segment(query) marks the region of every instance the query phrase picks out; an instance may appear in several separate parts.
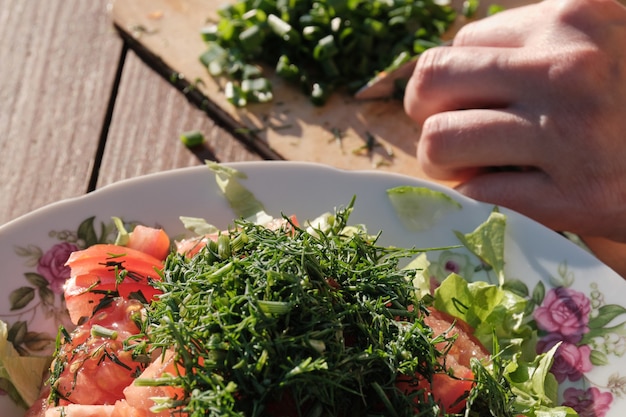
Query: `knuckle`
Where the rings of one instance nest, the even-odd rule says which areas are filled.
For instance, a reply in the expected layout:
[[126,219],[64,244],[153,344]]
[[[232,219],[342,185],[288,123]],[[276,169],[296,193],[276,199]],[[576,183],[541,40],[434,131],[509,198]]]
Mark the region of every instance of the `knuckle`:
[[419,157],[426,163],[433,166],[442,166],[446,164],[447,149],[445,137],[446,135],[446,118],[440,114],[436,114],[426,119],[423,125],[421,134],[419,147],[420,153]]
[[417,95],[421,97],[427,97],[444,69],[446,60],[445,57],[446,48],[438,47],[431,48],[423,52],[418,60],[413,76],[412,87]]
[[454,36],[453,45],[456,46],[461,46],[470,45],[474,43],[475,34],[478,28],[478,22],[474,21],[466,24],[460,28]]

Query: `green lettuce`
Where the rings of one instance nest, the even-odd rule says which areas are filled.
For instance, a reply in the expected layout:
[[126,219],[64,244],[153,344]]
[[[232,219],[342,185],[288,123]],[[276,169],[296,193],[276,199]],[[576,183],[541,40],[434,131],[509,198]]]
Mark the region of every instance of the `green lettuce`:
[[272,220],[272,216],[267,214],[262,204],[254,195],[254,194],[240,183],[238,179],[246,179],[246,174],[233,168],[225,166],[215,162],[207,161],[206,163],[209,169],[214,173],[217,184],[232,209],[237,216],[250,221],[260,224],[265,224]]
[[458,210],[462,208],[461,204],[443,192],[436,191],[425,187],[405,186],[400,186],[386,190],[388,197],[396,213],[403,224],[408,230],[415,231],[425,230],[435,224],[441,217],[450,212]]
[[6,323],[0,320],[0,389],[4,390],[16,404],[26,408],[35,402],[39,396],[44,374],[47,370],[50,364],[50,357],[26,356],[21,356],[8,339],[8,328]]

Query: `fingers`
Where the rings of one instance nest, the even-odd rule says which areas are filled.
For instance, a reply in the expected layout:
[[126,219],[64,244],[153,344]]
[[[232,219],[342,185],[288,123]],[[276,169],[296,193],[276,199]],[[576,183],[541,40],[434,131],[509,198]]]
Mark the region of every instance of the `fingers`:
[[405,91],[404,105],[406,113],[419,123],[423,123],[427,117],[438,112],[468,108],[486,108],[503,107],[517,98],[519,80],[516,76],[515,63],[515,56],[510,49],[466,47],[461,48],[451,47],[441,47],[427,50],[420,58]]
[[417,157],[423,171],[433,178],[443,180],[462,180],[478,170],[513,166],[527,168],[531,166],[541,170],[541,160],[546,157],[545,151],[539,151],[540,147],[536,142],[538,128],[534,122],[526,118],[524,114],[508,109],[475,109],[440,113],[429,117],[424,124],[418,146]]
[[520,47],[524,45],[529,34],[537,23],[537,8],[543,6],[537,5],[529,5],[520,7],[508,9],[488,17],[464,25],[454,37],[453,46],[505,47]]
[[548,175],[540,171],[528,171],[524,172],[499,172],[476,176],[457,187],[458,191],[467,196],[476,200],[511,209],[535,220],[555,230],[561,230],[572,231],[572,222],[577,220],[584,224],[585,220],[579,215],[580,210],[575,205],[569,206],[567,196],[561,194],[560,190],[554,184]]

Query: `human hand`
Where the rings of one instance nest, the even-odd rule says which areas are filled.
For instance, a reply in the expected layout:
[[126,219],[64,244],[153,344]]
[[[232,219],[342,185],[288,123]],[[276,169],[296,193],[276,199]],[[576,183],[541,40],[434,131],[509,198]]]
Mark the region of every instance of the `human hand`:
[[421,56],[405,92],[405,108],[408,114],[423,126],[418,144],[418,160],[424,172],[436,179],[459,182],[458,190],[473,198],[514,209],[554,229],[626,242],[626,8],[613,0],[546,0],[536,4],[508,10],[465,26],[457,35],[452,46],[430,49]]

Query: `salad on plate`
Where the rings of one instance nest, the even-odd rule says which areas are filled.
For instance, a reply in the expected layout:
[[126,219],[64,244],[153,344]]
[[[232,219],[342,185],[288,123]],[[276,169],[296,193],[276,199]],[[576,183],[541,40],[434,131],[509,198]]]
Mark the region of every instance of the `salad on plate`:
[[[549,372],[558,363],[562,340],[545,343],[539,310],[517,281],[505,277],[504,240],[508,217],[496,209],[471,233],[456,232],[458,243],[452,246],[403,248],[379,243],[385,231],[369,230],[366,224],[353,223],[350,216],[359,203],[358,195],[349,197],[344,206],[311,219],[300,219],[297,212],[270,216],[260,201],[240,183],[241,172],[227,166],[208,164],[235,215],[227,228],[217,228],[204,218],[180,217],[192,236],[170,238],[163,229],[115,220],[116,242],[95,244],[72,252],[67,262],[72,274],[63,285],[64,300],[71,322],[59,328],[55,351],[51,358],[36,358],[34,369],[9,365],[34,358],[18,354],[4,333],[4,348],[0,352],[2,388],[28,408],[27,416],[279,416],[578,416],[577,411],[559,398],[560,373]],[[420,187],[404,186],[386,190],[397,216],[408,229],[424,228],[448,210],[457,210],[458,203],[443,193]],[[444,272],[429,260],[429,254],[448,254],[453,260],[456,247],[467,249],[489,281],[472,280],[472,272],[450,268]]]

